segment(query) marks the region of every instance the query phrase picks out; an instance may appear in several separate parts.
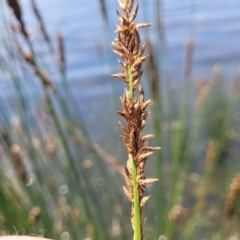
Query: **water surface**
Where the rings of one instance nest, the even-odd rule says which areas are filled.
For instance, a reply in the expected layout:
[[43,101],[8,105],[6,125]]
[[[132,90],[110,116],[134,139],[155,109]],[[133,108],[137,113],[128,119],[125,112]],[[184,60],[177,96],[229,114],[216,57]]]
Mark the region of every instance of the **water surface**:
[[[67,59],[68,79],[75,94],[81,110],[92,134],[97,140],[99,136],[109,131],[118,131],[115,125],[115,109],[119,104],[118,97],[121,93],[124,86],[120,81],[111,78],[110,74],[118,71],[117,58],[112,52],[111,43],[115,37],[114,31],[117,23],[115,9],[119,8],[117,0],[106,0],[108,19],[108,27],[102,16],[100,9],[100,0],[74,0],[70,1],[56,0],[42,0],[37,2],[42,14],[49,33],[54,41],[58,32],[62,33],[65,40]],[[240,59],[240,2],[236,0],[217,0],[211,1],[203,0],[199,1],[195,0],[155,0],[140,0],[140,8],[137,22],[150,22],[153,26],[147,30],[141,30],[142,38],[150,37],[159,51],[157,55],[161,59],[163,74],[168,76],[175,81],[183,80],[182,68],[185,57],[185,47],[188,40],[193,37],[196,42],[193,63],[193,76],[197,78],[210,76],[213,65],[220,62],[223,66],[223,74],[226,79],[234,78],[239,67]],[[38,26],[30,10],[29,0],[22,0],[25,22],[31,30],[36,41],[41,41],[41,37],[38,33]],[[163,26],[163,42],[158,36],[156,22],[156,1],[160,2],[160,9]],[[40,47],[39,51],[44,50]],[[55,74],[53,70],[52,77]]]

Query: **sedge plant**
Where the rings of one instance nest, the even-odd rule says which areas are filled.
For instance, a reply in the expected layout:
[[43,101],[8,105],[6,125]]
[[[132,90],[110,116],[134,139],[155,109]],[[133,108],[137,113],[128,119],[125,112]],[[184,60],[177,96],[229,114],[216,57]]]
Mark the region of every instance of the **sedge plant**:
[[150,105],[154,103],[150,100],[144,101],[144,90],[140,83],[143,72],[142,63],[149,57],[144,55],[145,45],[141,46],[140,37],[138,30],[149,26],[149,24],[144,23],[136,25],[134,21],[138,12],[138,3],[134,4],[134,0],[118,0],[121,9],[124,13],[120,14],[117,10],[117,14],[120,24],[117,28],[117,38],[112,44],[114,51],[123,61],[119,61],[122,71],[123,72],[112,75],[118,78],[123,79],[127,86],[127,88],[120,99],[124,110],[116,112],[126,120],[126,126],[119,122],[120,127],[123,133],[122,138],[126,146],[128,153],[128,158],[126,166],[124,169],[124,176],[127,187],[123,190],[132,204],[132,218],[131,216],[132,227],[134,231],[134,240],[140,240],[145,239],[142,229],[143,227],[143,222],[141,216],[142,209],[149,197],[144,195],[146,185],[159,180],[155,178],[144,179],[144,168],[148,158],[158,147],[149,147],[146,141],[154,137],[154,135],[150,134],[143,136],[141,134],[146,124],[147,117],[150,112],[146,109]]

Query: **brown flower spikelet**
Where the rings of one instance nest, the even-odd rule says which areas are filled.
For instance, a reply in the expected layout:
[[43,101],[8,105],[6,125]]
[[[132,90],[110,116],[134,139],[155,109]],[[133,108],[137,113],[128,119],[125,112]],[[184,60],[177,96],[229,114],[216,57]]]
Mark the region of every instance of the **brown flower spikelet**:
[[[134,0],[118,0],[124,15],[121,15],[117,10],[117,15],[121,25],[117,27],[116,33],[117,31],[118,36],[112,44],[115,53],[122,59],[119,63],[123,72],[117,74],[113,74],[112,76],[123,79],[129,88],[129,90],[125,90],[124,94],[120,99],[124,110],[116,112],[126,120],[126,126],[119,122],[120,127],[123,133],[120,137],[122,138],[128,151],[129,157],[127,165],[124,169],[124,177],[126,182],[127,188],[124,187],[124,191],[128,198],[132,203],[134,198],[133,193],[132,164],[132,160],[136,161],[137,171],[137,180],[139,195],[140,210],[149,198],[149,196],[144,196],[145,189],[146,185],[156,181],[159,179],[144,179],[144,169],[146,161],[153,152],[160,148],[147,146],[147,140],[154,137],[154,135],[150,134],[140,137],[146,123],[147,117],[150,113],[146,108],[154,102],[150,100],[145,101],[143,88],[140,84],[140,80],[143,72],[142,68],[142,64],[149,56],[144,56],[145,44],[141,46],[138,29],[149,26],[149,24],[135,24],[134,21],[137,15],[138,9],[138,3],[134,4]],[[139,99],[134,99],[134,91],[139,91]],[[134,227],[134,220],[133,203],[132,205],[132,224]],[[132,79],[133,92],[132,94],[129,86]]]
[[240,173],[238,173],[234,178],[230,186],[230,190],[228,195],[226,199],[225,206],[225,215],[228,220],[232,218],[233,217],[236,204],[236,203],[240,196]]
[[33,11],[40,25],[40,29],[45,40],[45,41],[50,42],[50,38],[47,32],[45,27],[44,22],[41,15],[39,10],[36,4],[35,0],[31,0],[31,3]]
[[26,184],[28,179],[28,175],[27,171],[23,158],[22,150],[21,150],[20,146],[15,144],[11,148],[11,153],[13,161],[13,164],[18,175],[18,176],[22,181],[22,182]]
[[31,54],[24,52],[20,45],[17,43],[16,43],[18,50],[21,56],[28,64],[32,66],[35,72],[35,73],[41,80],[44,85],[49,88],[50,92],[54,93],[55,91],[56,93],[56,88],[53,83],[52,79],[50,77],[46,72],[39,68],[36,62],[34,57]]
[[64,43],[63,36],[60,32],[57,36],[58,53],[59,66],[60,70],[60,71],[64,73],[66,70],[66,63],[65,56]]
[[7,0],[7,3],[12,10],[15,17],[19,23],[20,25],[20,29],[25,38],[28,39],[28,34],[25,27],[24,21],[23,21],[21,8],[19,3],[18,0]]

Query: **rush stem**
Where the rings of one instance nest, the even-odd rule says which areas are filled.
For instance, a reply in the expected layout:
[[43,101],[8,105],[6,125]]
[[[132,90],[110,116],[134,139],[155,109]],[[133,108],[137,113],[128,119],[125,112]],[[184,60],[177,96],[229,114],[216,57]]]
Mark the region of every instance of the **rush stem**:
[[[139,194],[137,180],[137,166],[136,162],[132,157],[132,180],[133,188],[134,200],[133,204],[134,212],[134,240],[140,240],[142,239],[141,234],[141,222],[140,209]],[[131,100],[133,101],[134,99],[133,83],[131,66],[128,66],[128,72],[129,88],[129,92]]]
[[134,236],[134,240],[141,240],[141,220],[140,211],[139,194],[137,182],[137,169],[136,162],[133,158],[132,160],[132,172],[133,184],[134,202]]

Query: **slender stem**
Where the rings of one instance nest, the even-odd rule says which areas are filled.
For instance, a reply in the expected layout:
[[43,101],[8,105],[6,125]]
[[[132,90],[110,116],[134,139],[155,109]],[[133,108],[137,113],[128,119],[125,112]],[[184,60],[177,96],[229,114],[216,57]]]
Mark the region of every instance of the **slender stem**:
[[[134,240],[141,240],[141,216],[140,211],[139,194],[137,182],[137,164],[135,160],[133,158],[132,161],[132,180],[133,188],[134,200],[133,204],[134,212]],[[128,70],[129,86],[129,91],[131,100],[133,101],[134,99],[133,83],[132,76],[131,66],[128,66]]]
[[132,160],[132,171],[133,185],[134,201],[133,205],[134,209],[134,240],[141,240],[141,223],[140,208],[139,197],[139,193],[137,183],[137,169],[136,162],[133,158]]

